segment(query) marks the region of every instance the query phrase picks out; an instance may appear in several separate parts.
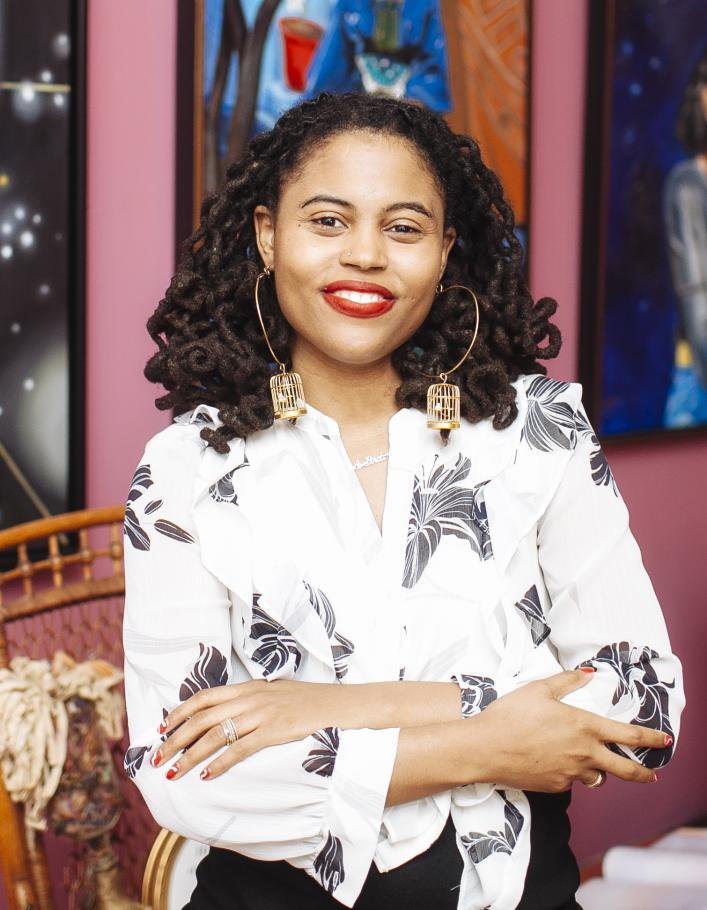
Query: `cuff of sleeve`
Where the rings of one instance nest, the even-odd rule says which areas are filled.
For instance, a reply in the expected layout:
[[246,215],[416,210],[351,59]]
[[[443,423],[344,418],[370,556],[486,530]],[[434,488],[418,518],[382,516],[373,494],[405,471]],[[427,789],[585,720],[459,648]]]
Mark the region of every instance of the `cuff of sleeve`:
[[461,691],[461,718],[468,718],[478,713],[498,698],[498,686],[496,681],[488,677],[455,673],[452,678],[458,685]]
[[361,729],[341,730],[339,748],[332,778],[328,810],[325,816],[325,843],[314,864],[314,873],[324,887],[343,905],[352,907],[362,888],[370,869],[378,842],[384,809],[397,751],[399,727],[380,730]]

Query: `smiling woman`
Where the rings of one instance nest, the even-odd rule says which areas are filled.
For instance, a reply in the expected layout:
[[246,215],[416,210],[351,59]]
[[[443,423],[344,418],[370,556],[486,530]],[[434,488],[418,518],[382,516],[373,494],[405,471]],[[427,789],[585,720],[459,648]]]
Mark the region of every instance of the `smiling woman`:
[[[148,442],[133,479],[126,511],[126,694],[131,740],[125,766],[163,826],[211,845],[189,905],[193,910],[404,907],[408,910],[570,910],[578,882],[566,813],[573,782],[598,787],[608,775],[647,784],[672,755],[683,703],[681,672],[611,472],[581,404],[580,386],[547,378],[538,360],[558,354],[553,300],[532,301],[526,285],[510,207],[473,139],[452,133],[440,117],[416,105],[377,96],[323,94],[283,114],[271,132],[255,137],[218,192],[204,201],[199,229],[185,242],[179,267],[148,328],[158,347],[145,372],[168,391],[156,404],[184,412]],[[294,411],[278,407],[294,393]]]

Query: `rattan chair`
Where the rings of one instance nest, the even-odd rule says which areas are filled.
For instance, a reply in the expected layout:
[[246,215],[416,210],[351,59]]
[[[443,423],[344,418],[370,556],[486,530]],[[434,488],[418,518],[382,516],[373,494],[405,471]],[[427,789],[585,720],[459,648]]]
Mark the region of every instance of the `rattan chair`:
[[[0,552],[4,561],[0,567],[0,667],[7,667],[11,658],[19,654],[34,659],[50,659],[60,649],[78,661],[101,658],[123,667],[122,622],[124,590],[122,528],[124,510],[121,506],[70,513],[27,523],[0,532]],[[20,806],[12,802],[0,779],[0,865],[10,910],[51,910],[55,906],[49,877],[50,857],[58,855],[63,866],[68,908],[78,906],[77,894],[81,884],[81,849],[75,846],[67,857],[67,839],[48,836],[27,838]],[[123,884],[130,897],[139,900],[146,857],[159,830],[136,789],[122,772],[122,754],[127,746],[126,736],[113,757],[121,762],[120,779],[125,806],[112,837],[120,862]]]

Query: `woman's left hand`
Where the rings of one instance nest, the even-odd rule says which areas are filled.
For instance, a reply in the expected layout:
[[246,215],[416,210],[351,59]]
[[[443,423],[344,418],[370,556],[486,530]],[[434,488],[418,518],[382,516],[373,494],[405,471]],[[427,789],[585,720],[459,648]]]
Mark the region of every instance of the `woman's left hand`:
[[243,759],[269,746],[299,740],[324,727],[335,725],[335,717],[341,715],[343,690],[352,688],[335,684],[311,683],[287,680],[251,680],[246,682],[203,689],[192,696],[168,714],[158,732],[168,737],[150,760],[154,767],[165,767],[181,750],[188,749],[169,768],[167,776],[171,780],[182,776],[226,745],[226,737],[221,724],[231,718],[239,738],[201,772],[202,780],[215,778]]

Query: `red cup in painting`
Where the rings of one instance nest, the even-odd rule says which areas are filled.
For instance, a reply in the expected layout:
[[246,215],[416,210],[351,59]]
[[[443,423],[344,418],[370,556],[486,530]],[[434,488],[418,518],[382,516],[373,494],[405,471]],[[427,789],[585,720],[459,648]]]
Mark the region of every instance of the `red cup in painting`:
[[302,92],[305,86],[307,70],[324,31],[318,23],[301,17],[284,17],[279,20],[279,27],[282,35],[284,50],[284,71],[286,84],[291,90]]

